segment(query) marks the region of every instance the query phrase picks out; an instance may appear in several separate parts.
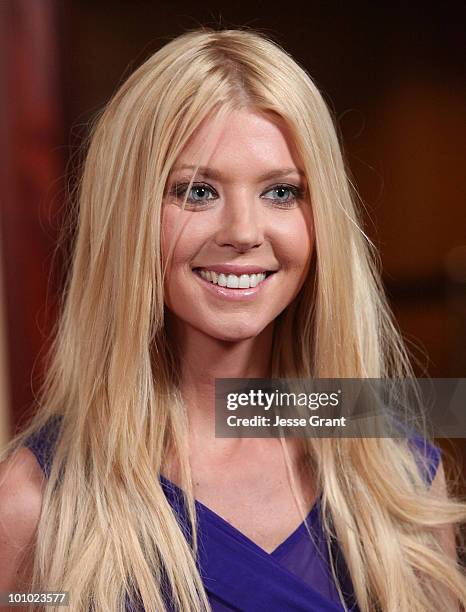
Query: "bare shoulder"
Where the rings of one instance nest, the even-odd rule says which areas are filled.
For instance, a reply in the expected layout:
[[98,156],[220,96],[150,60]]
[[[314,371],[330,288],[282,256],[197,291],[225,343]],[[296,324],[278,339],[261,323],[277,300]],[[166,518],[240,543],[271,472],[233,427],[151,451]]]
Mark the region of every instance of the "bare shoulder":
[[20,449],[12,456],[0,463],[0,591],[12,590],[20,584],[20,571],[25,569],[25,565],[29,565],[32,560],[35,540],[35,534],[40,515],[42,504],[43,488],[45,480],[43,473],[34,455],[29,449],[24,447]]
[[27,520],[28,516],[38,518],[37,514],[40,510],[42,501],[42,493],[45,479],[41,468],[35,456],[29,448],[22,447],[12,456],[0,463],[0,510],[3,520],[7,519],[10,514],[23,521]]
[[448,496],[447,487],[444,468],[442,460],[440,460],[438,467],[431,485],[431,489],[432,495],[444,498]]

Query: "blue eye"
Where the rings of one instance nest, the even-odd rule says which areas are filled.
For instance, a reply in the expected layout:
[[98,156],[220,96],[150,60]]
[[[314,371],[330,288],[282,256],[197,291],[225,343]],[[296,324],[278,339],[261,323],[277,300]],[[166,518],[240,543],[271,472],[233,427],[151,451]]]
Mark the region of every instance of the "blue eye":
[[[188,197],[186,201],[189,203],[204,203],[211,200],[215,199],[217,196],[216,192],[210,187],[205,184],[200,183],[198,184],[192,184]],[[175,184],[171,194],[178,198],[182,198],[185,194],[189,185],[188,183]],[[204,197],[209,194],[213,197]]]
[[[295,206],[297,201],[304,196],[304,188],[295,185],[283,184],[279,184],[270,188],[262,194],[262,197],[273,202],[277,206],[283,208],[291,208]],[[213,200],[219,197],[216,191],[210,185],[203,183],[194,183],[190,188],[186,203],[192,205],[204,205]],[[174,184],[171,189],[170,194],[177,199],[183,199],[189,187],[189,183],[184,182]]]
[[[264,193],[263,196],[274,201],[275,202],[284,207],[290,207],[294,205],[296,200],[302,198],[304,191],[303,189],[296,186],[284,184],[280,184],[275,186]],[[272,193],[273,193],[275,197],[270,197],[266,195]]]

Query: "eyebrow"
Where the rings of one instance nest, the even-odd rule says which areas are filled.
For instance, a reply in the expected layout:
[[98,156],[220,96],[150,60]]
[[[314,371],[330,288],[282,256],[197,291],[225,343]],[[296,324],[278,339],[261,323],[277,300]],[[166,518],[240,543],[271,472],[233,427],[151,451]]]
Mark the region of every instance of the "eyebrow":
[[[261,181],[269,180],[283,177],[292,174],[296,174],[303,178],[306,176],[303,170],[293,167],[288,168],[284,168],[272,170],[262,175],[259,179]],[[204,166],[199,166],[197,173],[197,175],[210,179],[217,180],[221,180],[223,176],[220,171]],[[182,165],[174,168],[171,173],[187,169],[190,170],[195,170],[197,166],[191,165]]]

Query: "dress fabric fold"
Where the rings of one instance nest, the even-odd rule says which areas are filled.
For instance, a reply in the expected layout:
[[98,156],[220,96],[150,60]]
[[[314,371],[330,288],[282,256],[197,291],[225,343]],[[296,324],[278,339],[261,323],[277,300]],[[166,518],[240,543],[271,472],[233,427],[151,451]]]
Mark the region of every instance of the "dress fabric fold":
[[[234,610],[255,611],[295,610],[299,612],[321,611],[326,612],[340,612],[344,609],[340,602],[337,591],[331,576],[326,543],[319,520],[319,502],[314,505],[306,520],[314,541],[310,537],[303,523],[281,544],[271,553],[265,551],[221,517],[196,500],[199,546],[198,562],[202,579],[214,611]],[[181,490],[166,478],[160,475],[161,483],[168,500],[184,523],[185,516]],[[351,597],[352,589],[346,584],[347,596]],[[359,609],[353,605],[347,608],[354,612]]]

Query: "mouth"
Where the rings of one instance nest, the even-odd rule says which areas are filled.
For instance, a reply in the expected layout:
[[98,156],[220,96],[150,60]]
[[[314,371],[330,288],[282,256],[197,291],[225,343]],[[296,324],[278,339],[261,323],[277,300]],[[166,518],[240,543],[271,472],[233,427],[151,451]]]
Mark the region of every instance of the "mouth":
[[253,288],[261,284],[269,277],[275,274],[278,271],[266,271],[259,273],[237,275],[237,274],[226,273],[211,271],[200,267],[196,267],[191,270],[204,280],[213,285],[227,289],[245,290]]

